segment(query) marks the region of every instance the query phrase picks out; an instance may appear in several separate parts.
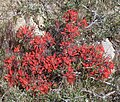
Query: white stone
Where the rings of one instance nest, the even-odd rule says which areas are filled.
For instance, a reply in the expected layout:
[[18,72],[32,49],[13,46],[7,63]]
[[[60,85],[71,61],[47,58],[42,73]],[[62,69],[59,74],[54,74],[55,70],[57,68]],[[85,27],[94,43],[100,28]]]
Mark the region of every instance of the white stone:
[[24,16],[20,16],[22,17],[17,18],[15,28],[14,26],[15,33],[21,26],[25,26],[26,24],[26,22]]
[[44,20],[42,16],[39,15],[36,17],[39,25],[40,27],[41,25],[44,26]]
[[21,26],[25,26],[26,24],[26,22],[24,16],[20,16],[22,17],[17,18],[15,28],[14,26],[15,33]]
[[109,58],[113,59],[115,55],[115,49],[113,47],[111,42],[110,42],[108,38],[106,38],[105,41],[102,41],[102,44],[104,48],[105,52],[105,57],[111,57]]
[[41,31],[38,26],[34,21],[32,15],[29,19],[29,23],[28,21],[29,24],[27,25],[35,27],[34,30],[35,35],[43,35],[44,33],[44,31]]

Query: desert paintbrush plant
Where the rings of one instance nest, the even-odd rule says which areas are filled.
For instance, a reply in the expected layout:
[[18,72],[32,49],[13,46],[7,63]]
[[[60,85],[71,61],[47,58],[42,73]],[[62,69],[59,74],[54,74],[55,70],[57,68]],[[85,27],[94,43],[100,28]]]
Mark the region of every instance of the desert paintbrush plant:
[[112,71],[114,67],[114,65],[110,58],[105,58],[104,55],[104,50],[101,44],[93,45],[86,45],[88,44],[78,45],[76,42],[77,37],[80,37],[80,33],[79,29],[83,29],[87,26],[88,26],[86,19],[79,20],[78,16],[78,12],[75,10],[71,9],[64,13],[63,17],[63,21],[61,24],[58,20],[56,23],[55,30],[56,28],[56,33],[51,34],[50,32],[46,32],[43,36],[39,36],[34,34],[34,27],[30,27],[26,25],[22,27],[19,28],[16,34],[16,44],[12,50],[11,52],[10,50],[11,55],[6,57],[4,61],[4,67],[6,71],[6,76],[4,77],[7,81],[10,87],[17,85],[20,89],[32,90],[34,92],[40,92],[40,94],[47,94],[52,87],[56,84],[59,85],[59,84],[65,77],[70,85],[75,83],[77,79],[76,73],[80,72],[82,76],[84,74],[88,77],[93,77],[98,80],[103,80],[109,77],[112,73]]

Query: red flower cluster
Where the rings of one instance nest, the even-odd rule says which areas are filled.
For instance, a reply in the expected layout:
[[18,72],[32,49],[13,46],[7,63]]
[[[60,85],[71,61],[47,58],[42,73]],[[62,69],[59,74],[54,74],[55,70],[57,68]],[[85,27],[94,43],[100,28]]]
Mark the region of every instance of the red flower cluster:
[[16,53],[20,51],[20,45],[18,45],[18,46],[14,48],[14,53]]
[[68,66],[68,69],[66,70],[68,70],[65,75],[67,78],[67,82],[68,80],[69,84],[73,84],[75,80],[75,73],[74,75],[73,71],[74,73],[73,68],[69,68]]
[[85,18],[83,19],[79,22],[78,21],[78,26],[81,27],[81,26],[86,27],[88,26],[88,24]]
[[92,76],[98,78],[96,79],[101,79],[108,78],[110,74],[111,74],[114,67],[114,65],[112,61],[108,58],[105,58],[104,55],[104,49],[102,45],[100,45],[92,46],[94,45],[90,46],[84,45],[82,47],[81,45],[80,52],[81,52],[80,57],[82,62],[81,62],[84,68],[85,67],[87,69],[89,77],[90,76]]
[[72,10],[68,10],[68,11],[64,13],[63,18],[66,22],[73,21],[71,22],[76,22],[78,18],[78,12],[75,12],[77,11],[70,9]]
[[[20,28],[17,34],[20,35],[20,34],[24,36],[19,39],[23,41],[16,47],[15,47],[13,51],[15,56],[10,56],[9,58],[5,59],[4,63],[5,63],[4,65],[7,69],[8,73],[5,77],[5,78],[9,83],[10,86],[18,85],[27,90],[32,90],[36,91],[38,90],[42,93],[46,93],[49,91],[49,87],[52,85],[48,78],[53,70],[56,70],[60,62],[58,57],[57,57],[55,53],[53,54],[55,55],[51,55],[51,52],[50,47],[51,47],[55,44],[54,39],[49,33],[45,33],[45,35],[43,36],[36,36],[30,35],[28,39],[27,33],[28,34],[33,34],[33,32],[28,32],[27,31],[29,31],[30,27],[26,27],[25,25],[25,28],[23,27]],[[24,48],[25,46],[21,44],[25,44],[26,42],[28,47]],[[22,32],[21,29],[26,30],[26,31],[27,32]],[[16,36],[19,38],[21,37]],[[25,37],[27,38],[22,38]],[[20,46],[21,45],[23,46]]]
[[[59,78],[67,77],[66,78],[69,84],[73,84],[76,80],[76,76],[75,72],[82,67],[83,68],[84,68],[88,75],[91,76],[101,79],[108,78],[111,73],[111,72],[114,67],[113,62],[103,56],[104,52],[103,46],[99,45],[93,46],[92,44],[91,46],[83,45],[79,46],[75,44],[75,38],[79,36],[80,36],[79,27],[77,26],[81,26],[86,27],[87,23],[85,19],[80,22],[76,22],[78,21],[78,13],[74,10],[68,10],[63,16],[63,18],[66,22],[63,27],[61,32],[58,33],[58,36],[55,37],[51,34],[47,32],[42,36],[38,36],[34,35],[33,36],[34,32],[33,28],[26,26],[20,28],[17,33],[18,42],[14,49],[13,50],[13,55],[5,59],[4,63],[5,69],[6,67],[7,74],[5,78],[8,82],[10,86],[12,86],[16,85],[24,89],[28,90],[39,91],[43,94],[46,94],[49,90],[51,86],[58,83],[53,77],[57,77],[53,75],[57,72],[59,72]],[[57,29],[61,29],[57,21]],[[80,73],[84,73],[83,71]]]
[[25,37],[30,38],[31,38],[33,34],[32,35],[33,31],[33,28],[32,28],[28,26],[23,26],[25,27],[20,27],[16,35],[18,39],[19,37],[20,39]]

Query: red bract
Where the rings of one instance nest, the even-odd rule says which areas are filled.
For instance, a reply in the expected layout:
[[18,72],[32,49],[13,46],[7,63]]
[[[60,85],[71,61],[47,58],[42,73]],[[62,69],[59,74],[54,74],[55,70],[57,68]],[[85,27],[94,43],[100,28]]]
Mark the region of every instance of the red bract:
[[44,84],[40,86],[40,90],[42,94],[47,94],[49,90],[49,85],[46,85]]
[[81,45],[81,53],[80,57],[82,61],[82,65],[87,69],[88,67],[88,74],[90,74],[90,76],[93,76],[99,79],[109,78],[108,77],[110,76],[112,69],[113,71],[114,66],[113,62],[108,58],[104,58],[104,50],[102,46],[103,45],[92,46],[94,45],[90,46],[83,45],[82,47]]
[[85,18],[83,19],[79,22],[78,23],[79,28],[80,27],[84,27],[84,28],[88,26],[87,20]]
[[73,25],[72,23],[70,23],[66,24],[65,32],[66,31],[70,33],[73,33],[78,32],[78,27]]
[[[101,53],[104,54],[101,52],[104,52],[98,49],[96,51],[96,47],[94,46],[88,46],[84,45],[82,46],[81,47],[81,52],[80,50],[81,54],[80,57],[81,57],[83,62],[82,63],[84,67],[90,67],[94,65],[95,64],[97,64],[96,60],[97,62],[99,59],[102,59]],[[96,59],[97,57],[98,59],[97,61]],[[98,46],[99,46],[99,45],[98,44]]]
[[64,29],[65,30],[60,33],[63,35],[63,39],[70,42],[71,43],[70,41],[74,42],[75,38],[78,36],[80,36],[80,32],[79,31],[78,26],[76,26],[72,23],[67,23]]
[[19,69],[17,73],[18,73],[19,76],[24,76],[24,74],[23,70]]
[[18,45],[18,46],[14,48],[14,53],[18,53],[20,50],[20,45]]
[[68,71],[66,72],[64,76],[68,77],[67,78],[67,80],[69,84],[73,84],[75,81],[75,74],[72,72],[74,72],[73,69],[74,68],[68,67]]
[[68,11],[64,13],[63,18],[66,22],[70,22],[68,21],[72,22],[76,22],[78,18],[78,12],[77,12],[74,10],[68,10]]
[[20,27],[17,32],[17,35],[16,33],[17,38],[20,38],[21,39],[25,37],[30,38],[32,37],[33,33],[33,28],[32,28],[28,26],[22,26],[24,27]]
[[108,78],[111,73],[111,70],[107,69],[102,70],[104,71],[103,76],[103,78]]
[[59,65],[61,62],[59,58],[57,58],[55,54],[52,56],[47,56],[44,62],[44,66],[46,70],[47,69],[48,72],[50,72],[57,69]]
[[27,87],[28,84],[28,80],[25,78],[19,77],[18,79],[20,82],[23,88]]
[[5,59],[4,61],[5,65],[7,64],[11,64],[15,58],[15,56],[11,56],[11,57]]

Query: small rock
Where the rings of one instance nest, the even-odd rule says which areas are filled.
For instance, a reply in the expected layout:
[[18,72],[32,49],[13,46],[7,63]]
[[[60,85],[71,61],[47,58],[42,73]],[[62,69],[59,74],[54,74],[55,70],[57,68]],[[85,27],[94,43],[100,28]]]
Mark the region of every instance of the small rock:
[[15,27],[14,28],[15,32],[17,32],[17,31],[21,26],[25,26],[26,24],[26,22],[24,16],[20,16],[22,17],[17,18]]
[[111,57],[109,58],[113,59],[115,55],[115,50],[112,45],[113,44],[109,41],[108,37],[107,39],[104,40],[106,41],[102,41],[102,44],[104,48],[105,52],[105,57]]
[[40,26],[44,26],[44,20],[42,16],[39,15],[35,18],[37,18],[38,24]]
[[43,35],[44,33],[44,31],[41,31],[38,26],[34,21],[32,15],[29,19],[28,25],[31,26],[35,27],[34,31],[35,35]]

